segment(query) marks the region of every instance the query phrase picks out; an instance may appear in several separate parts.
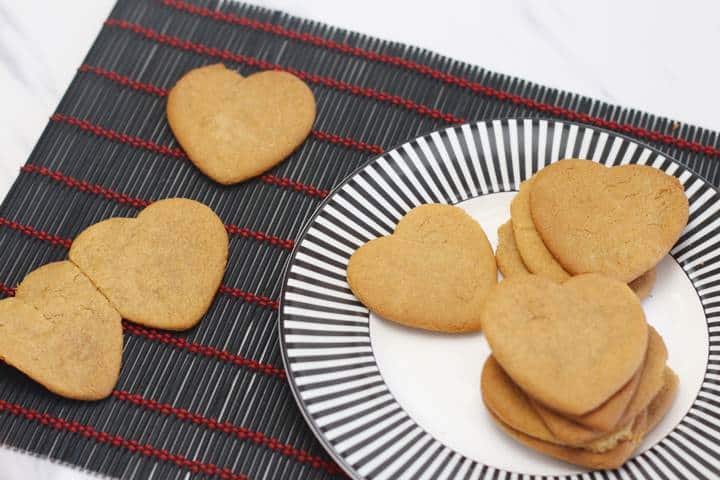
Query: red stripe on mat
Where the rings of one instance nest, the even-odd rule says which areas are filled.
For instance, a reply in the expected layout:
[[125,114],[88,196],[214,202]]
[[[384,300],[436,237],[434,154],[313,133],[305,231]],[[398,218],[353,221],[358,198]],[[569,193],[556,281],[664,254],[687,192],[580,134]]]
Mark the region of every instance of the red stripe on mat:
[[[205,417],[187,410],[178,408],[120,390],[115,390],[112,395],[119,400],[131,403],[166,416],[172,416],[180,420],[188,421],[206,428],[232,435],[240,439],[248,440],[295,459],[299,462],[308,464],[317,469],[323,469],[332,474],[342,473],[340,469],[333,463],[282,442],[261,432],[251,430],[226,422],[222,423],[214,419]],[[210,347],[192,343],[164,332],[142,327],[123,321],[123,328],[125,332],[175,346],[203,356],[215,358],[221,361],[253,369],[286,380],[285,370],[276,367],[249,359]],[[7,296],[15,296],[15,289],[0,283],[0,292]],[[2,411],[2,401],[0,401],[0,411]]]
[[231,435],[243,440],[248,440],[292,458],[301,463],[308,464],[314,468],[326,470],[329,474],[338,474],[342,472],[336,464],[302,450],[296,448],[289,444],[283,443],[277,439],[267,436],[261,432],[249,430],[226,422],[220,422],[214,419],[205,417],[171,405],[147,399],[137,394],[117,390],[112,393],[115,398],[167,416],[172,416],[180,420],[186,421],[203,426],[211,430],[218,431]]
[[7,285],[0,283],[0,293],[3,295],[8,296],[10,297],[15,296],[16,289],[12,287],[8,287]]
[[[125,76],[121,75],[116,72],[93,66],[84,64],[78,70],[85,73],[91,73],[132,89],[162,97],[167,96],[168,90],[151,84],[137,81]],[[318,140],[343,146],[343,147],[377,155],[384,153],[384,149],[378,145],[371,144],[350,138],[315,129],[311,131],[311,135]]]
[[[131,403],[166,416],[172,416],[180,420],[187,421],[203,426],[209,429],[232,435],[243,440],[248,440],[318,469],[323,469],[332,474],[342,473],[337,465],[305,451],[266,435],[262,432],[250,430],[227,422],[221,422],[168,404],[145,398],[138,394],[132,394],[119,390],[114,390],[112,395],[119,400]],[[135,325],[123,320],[123,330],[128,333],[175,346],[193,353],[216,359],[223,362],[237,365],[255,370],[285,380],[287,375],[284,370],[267,364],[236,355],[210,347],[190,342],[167,333]],[[7,296],[15,296],[15,289],[0,283],[0,292]]]
[[210,463],[204,463],[171,453],[166,450],[157,448],[149,444],[142,444],[135,440],[130,440],[118,435],[113,435],[103,431],[99,431],[90,426],[74,421],[70,421],[2,400],[0,400],[0,412],[5,412],[56,430],[66,431],[92,439],[99,443],[109,445],[120,448],[165,462],[169,462],[189,471],[218,477],[224,480],[248,480],[245,475],[235,473],[227,468],[222,468]]
[[150,204],[153,200],[146,200],[119,193],[107,188],[68,176],[41,166],[30,164],[25,164],[20,170],[26,173],[32,173],[47,177],[51,179],[83,192],[87,192],[121,204],[126,204],[138,209],[144,208]]
[[[182,159],[187,159],[186,154],[180,148],[176,148],[160,145],[151,141],[145,140],[96,125],[84,120],[71,116],[60,114],[55,114],[50,117],[50,121],[68,124],[109,140],[130,145],[139,149],[143,149],[164,155]],[[309,196],[323,198],[327,196],[329,192],[325,190],[321,190],[313,186],[289,179],[275,176],[276,175],[266,174],[258,178],[263,182],[303,193]]]
[[72,240],[59,237],[23,224],[10,220],[6,218],[0,217],[0,225],[20,232],[24,234],[50,243],[53,245],[59,245],[69,249],[72,242]]
[[[54,245],[60,245],[66,248],[71,248],[72,240],[58,237],[47,233],[47,232],[0,217],[0,226],[5,226],[37,239],[49,242]],[[279,307],[279,301],[267,297],[242,290],[238,288],[221,285],[218,290],[218,292],[232,297],[241,299],[249,303],[254,303],[266,308],[270,308],[276,311]]]
[[710,156],[720,156],[720,149],[712,146],[690,141],[655,131],[603,119],[573,110],[552,105],[473,82],[465,78],[450,74],[417,62],[352,46],[309,34],[286,29],[280,26],[255,20],[240,16],[193,5],[177,0],[161,0],[166,6],[192,14],[246,27],[340,52],[344,54],[392,65],[428,76],[447,84],[452,85],[489,97],[523,106],[538,111],[544,112],[573,121],[583,122],[623,133],[647,140],[665,144]]
[[[114,191],[111,189],[66,175],[60,172],[43,167],[31,164],[27,164],[20,168],[22,172],[36,174],[47,177],[53,180],[83,192],[87,192],[121,204],[126,204],[138,209],[146,207],[156,200],[148,200],[130,196]],[[294,241],[290,239],[284,239],[262,232],[253,230],[233,224],[226,224],[225,227],[228,233],[246,238],[250,238],[286,249],[291,250],[294,245]]]
[[133,32],[153,41],[180,49],[236,63],[241,63],[262,70],[280,70],[288,72],[305,81],[362,97],[370,98],[382,102],[392,104],[428,117],[450,123],[464,123],[463,119],[452,114],[438,110],[402,97],[373,89],[352,84],[332,78],[326,77],[289,67],[285,67],[249,56],[239,54],[175,37],[161,34],[152,29],[123,20],[109,19],[105,21],[106,26],[116,27]]
[[188,341],[185,339],[162,331],[133,324],[123,319],[123,330],[132,335],[145,338],[149,340],[164,343],[189,352],[218,360],[222,362],[248,368],[270,376],[274,376],[284,380],[286,379],[286,374],[284,370],[269,364],[261,362],[212,347]]

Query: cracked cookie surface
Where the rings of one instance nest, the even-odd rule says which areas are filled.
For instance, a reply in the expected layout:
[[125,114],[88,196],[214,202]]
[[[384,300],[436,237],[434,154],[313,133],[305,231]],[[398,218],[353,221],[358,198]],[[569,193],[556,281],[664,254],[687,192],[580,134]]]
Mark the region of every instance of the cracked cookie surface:
[[588,160],[562,160],[543,169],[534,177],[530,194],[530,208],[534,225],[547,248],[564,269],[574,275],[590,272],[602,273],[627,283],[636,279],[653,268],[669,251],[678,239],[688,220],[688,200],[678,179],[650,166],[640,165],[627,165],[609,168]]

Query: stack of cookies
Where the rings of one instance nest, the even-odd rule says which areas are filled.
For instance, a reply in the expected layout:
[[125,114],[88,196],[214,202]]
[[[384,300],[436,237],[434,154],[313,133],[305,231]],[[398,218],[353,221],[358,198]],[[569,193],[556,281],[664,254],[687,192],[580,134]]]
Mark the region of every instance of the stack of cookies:
[[498,266],[505,277],[526,273],[533,273],[561,282],[581,273],[601,273],[626,283],[642,298],[650,293],[656,277],[655,267],[676,242],[688,219],[688,202],[681,184],[677,179],[649,166],[631,165],[608,168],[589,160],[563,160],[545,168],[523,183],[511,206],[511,220],[499,228],[499,244],[496,254]]
[[688,202],[679,180],[647,165],[631,165],[609,168],[587,160],[564,160],[548,166],[523,183],[511,206],[511,220],[500,227],[496,261],[505,278],[488,297],[480,320],[493,353],[484,364],[481,387],[484,401],[498,425],[521,443],[550,456],[590,468],[616,468],[627,460],[645,435],[661,420],[673,401],[679,380],[667,365],[667,351],[660,335],[647,323],[639,300],[649,295],[656,278],[655,267],[676,242],[688,220]]
[[529,447],[549,456],[590,468],[617,468],[628,459],[646,434],[654,428],[668,410],[675,396],[678,380],[673,371],[666,365],[667,351],[661,336],[647,324],[639,299],[625,283],[599,274],[586,274],[573,277],[561,284],[539,275],[514,275],[500,283],[488,297],[482,313],[483,329],[493,352],[483,367],[481,386],[483,399],[495,422],[512,437]]
[[[667,365],[668,352],[661,336],[646,320],[640,300],[649,294],[656,279],[656,266],[677,241],[688,220],[688,201],[679,180],[647,165],[631,165],[608,168],[592,161],[564,160],[548,166],[524,183],[511,206],[511,220],[499,228],[499,243],[494,260],[486,237],[480,225],[458,207],[443,205],[422,205],[407,213],[392,235],[372,240],[355,251],[348,262],[347,279],[353,293],[367,307],[387,319],[409,326],[428,330],[457,333],[483,330],[492,351],[484,365],[481,382],[483,399],[497,425],[520,442],[544,454],[584,467],[613,469],[623,464],[668,411],[676,394],[679,379]],[[496,282],[496,262],[505,279]]]

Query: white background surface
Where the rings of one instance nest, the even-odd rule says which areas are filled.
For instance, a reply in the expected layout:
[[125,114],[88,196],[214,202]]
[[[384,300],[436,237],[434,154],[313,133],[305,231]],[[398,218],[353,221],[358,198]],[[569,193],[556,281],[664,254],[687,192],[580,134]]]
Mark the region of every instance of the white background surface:
[[[433,0],[401,1],[259,0],[254,2],[387,39],[423,46],[458,59],[562,89],[637,108],[720,131],[720,64],[716,57],[720,43],[720,2],[713,0],[609,1],[537,0],[482,2],[475,0],[441,1]],[[0,196],[4,196],[31,150],[112,7],[113,0],[18,1],[0,0]],[[82,478],[79,472],[0,448],[0,480]]]

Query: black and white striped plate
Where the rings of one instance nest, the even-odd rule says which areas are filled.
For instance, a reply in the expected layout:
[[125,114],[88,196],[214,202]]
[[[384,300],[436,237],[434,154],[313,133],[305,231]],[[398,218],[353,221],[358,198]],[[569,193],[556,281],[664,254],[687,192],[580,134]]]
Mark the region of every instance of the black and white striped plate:
[[[575,124],[540,120],[501,120],[454,127],[415,139],[369,162],[351,176],[329,196],[306,227],[294,251],[286,272],[279,322],[282,352],[291,387],[308,423],[335,460],[355,479],[527,478],[536,475],[558,478],[719,478],[720,463],[720,195],[710,184],[659,152],[613,133]],[[690,200],[690,223],[670,255],[658,267],[658,282],[644,306],[649,321],[663,336],[669,349],[669,364],[680,376],[679,394],[669,414],[646,439],[634,458],[616,472],[591,472],[547,458],[512,441],[493,424],[481,400],[479,381],[481,368],[489,350],[482,333],[469,335],[441,335],[405,328],[371,314],[352,294],[346,282],[346,265],[353,251],[371,239],[390,234],[401,217],[416,205],[435,202],[456,204],[470,213],[483,227],[492,242],[496,242],[496,228],[509,219],[509,203],[520,183],[548,163],[567,157],[591,159],[608,165],[635,163],[652,165],[680,179]]]

